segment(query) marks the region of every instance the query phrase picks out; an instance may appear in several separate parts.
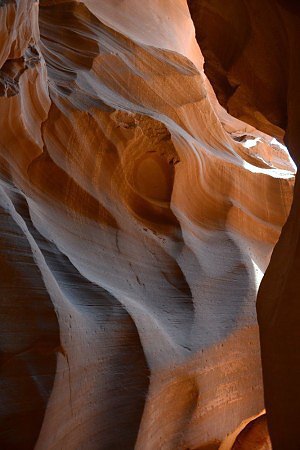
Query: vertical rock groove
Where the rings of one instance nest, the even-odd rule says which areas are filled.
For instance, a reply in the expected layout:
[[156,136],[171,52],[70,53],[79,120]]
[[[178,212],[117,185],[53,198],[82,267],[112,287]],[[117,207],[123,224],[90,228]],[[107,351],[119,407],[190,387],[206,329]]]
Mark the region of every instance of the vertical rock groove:
[[[189,5],[196,27],[198,40],[205,57],[207,75],[215,88],[218,98],[230,113],[253,124],[258,128],[284,140],[295,162],[299,167],[299,146],[300,142],[299,127],[299,88],[298,83],[300,71],[299,60],[299,38],[300,10],[297,2],[291,1],[233,2],[229,10],[222,1],[189,0]],[[299,284],[297,275],[299,263],[299,182],[297,174],[291,211],[272,255],[271,260],[261,284],[257,302],[258,319],[260,327],[260,335],[265,396],[268,423],[273,449],[298,449],[300,445],[297,423],[299,418],[298,407],[300,399],[299,382],[300,370],[298,345],[299,341]],[[240,39],[241,34],[246,38]],[[230,56],[226,49],[230,49]]]
[[[145,4],[139,0],[39,0],[0,2],[0,178],[1,318],[0,333],[1,358],[0,447],[7,449],[99,450],[116,449],[218,449],[224,439],[236,429],[234,449],[263,435],[264,443],[269,446],[265,420],[262,376],[256,301],[259,285],[277,243],[259,294],[258,309],[268,425],[275,450],[292,441],[296,410],[278,409],[297,392],[287,383],[298,375],[293,343],[297,341],[297,288],[294,282],[298,258],[298,182],[294,188],[295,166],[282,142],[284,137],[297,163],[298,124],[296,87],[297,49],[293,47],[298,21],[293,5],[272,5],[271,1],[256,2],[232,1],[229,8],[219,1],[156,0]],[[269,27],[263,30],[258,8],[269,16]],[[275,425],[289,416],[291,423],[284,433]],[[274,394],[283,379],[286,388],[281,397]],[[295,193],[291,214],[279,238],[292,204],[293,188]],[[293,371],[283,372],[294,357]],[[256,46],[264,42],[260,54]]]

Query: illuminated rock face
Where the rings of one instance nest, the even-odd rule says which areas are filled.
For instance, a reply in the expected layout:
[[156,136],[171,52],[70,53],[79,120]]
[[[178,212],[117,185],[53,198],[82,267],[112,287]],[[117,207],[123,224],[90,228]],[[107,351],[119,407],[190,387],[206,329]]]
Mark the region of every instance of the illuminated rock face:
[[[196,28],[198,40],[204,53],[206,64],[206,72],[214,86],[219,99],[230,113],[279,138],[283,137],[298,167],[299,165],[300,132],[299,121],[300,114],[299,63],[300,41],[299,37],[300,21],[300,4],[295,1],[271,0],[239,2],[234,0],[228,9],[223,1],[189,0],[189,6]],[[299,206],[300,190],[299,181],[295,182],[293,207],[276,248],[258,294],[258,316],[260,327],[266,408],[273,449],[280,450],[287,448],[293,450],[300,449],[300,439],[298,430],[300,393],[300,358],[299,349],[300,335],[299,322],[300,318],[299,297],[300,293],[299,276]]]
[[2,265],[1,380],[3,391],[0,407],[2,448],[71,449],[159,449],[217,448],[221,441],[245,419],[257,414],[264,406],[255,304],[258,287],[291,205],[295,169],[286,150],[265,134],[231,116],[222,109],[203,70],[203,58],[194,35],[194,28],[186,1],[156,0],[147,8],[139,1],[39,1],[0,2],[1,38],[0,110],[1,232]]

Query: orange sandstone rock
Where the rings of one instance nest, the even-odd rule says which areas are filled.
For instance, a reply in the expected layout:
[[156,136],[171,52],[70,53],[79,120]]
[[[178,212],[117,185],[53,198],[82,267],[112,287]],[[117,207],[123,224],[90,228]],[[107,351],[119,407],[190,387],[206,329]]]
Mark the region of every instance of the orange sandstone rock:
[[255,305],[258,287],[291,206],[295,168],[286,150],[265,133],[230,115],[221,107],[203,69],[203,59],[186,2],[157,0],[146,6],[137,0],[87,1],[0,2],[0,20],[5,38],[1,40],[0,121],[1,238],[5,265],[2,312],[5,326],[1,329],[2,352],[8,365],[2,364],[3,395],[0,410],[2,427],[0,441],[4,448],[67,449],[179,449],[214,448],[245,419],[258,413],[263,407],[260,353]]

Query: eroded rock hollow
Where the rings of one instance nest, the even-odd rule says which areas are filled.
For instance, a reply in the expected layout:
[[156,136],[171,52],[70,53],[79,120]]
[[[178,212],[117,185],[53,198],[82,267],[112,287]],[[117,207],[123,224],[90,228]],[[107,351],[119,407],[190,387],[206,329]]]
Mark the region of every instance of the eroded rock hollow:
[[[282,443],[296,443],[278,415],[280,405],[286,405],[286,393],[273,397],[279,383],[288,375],[294,383],[297,372],[277,373],[288,368],[298,339],[296,285],[291,281],[292,293],[282,292],[288,276],[294,281],[298,255],[298,200],[294,201],[291,216],[280,239],[260,291],[259,313],[266,403],[263,392],[262,368],[256,305],[258,289],[291,208],[296,168],[282,140],[287,129],[287,142],[297,163],[297,102],[289,93],[296,82],[291,73],[273,73],[269,65],[262,66],[255,49],[259,43],[266,52],[269,36],[258,37],[260,23],[255,22],[254,2],[231,2],[231,8],[222,7],[226,2],[171,0],[140,1],[136,0],[52,0],[0,1],[0,139],[1,362],[0,447],[4,449],[68,450],[129,449],[153,450],[224,449],[271,449],[286,449]],[[292,49],[297,27],[296,14],[277,5],[276,20],[284,21],[278,38],[285,56],[298,65],[297,58],[286,51],[289,40]],[[295,22],[287,39],[285,32],[289,19]],[[278,56],[270,44],[271,66]],[[276,349],[276,342],[285,332],[287,337]],[[270,308],[275,324],[268,328]],[[294,306],[285,310],[286,296]],[[263,409],[266,404],[270,438]],[[275,428],[279,421],[285,431]]]

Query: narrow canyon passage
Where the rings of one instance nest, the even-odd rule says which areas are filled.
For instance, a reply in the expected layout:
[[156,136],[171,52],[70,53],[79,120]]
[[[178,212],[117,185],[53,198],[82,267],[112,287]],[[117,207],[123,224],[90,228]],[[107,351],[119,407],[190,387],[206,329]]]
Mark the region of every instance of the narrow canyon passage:
[[[1,357],[0,448],[7,450],[93,450],[126,449],[156,450],[271,449],[279,450],[300,448],[296,430],[300,363],[297,356],[298,330],[298,181],[294,188],[296,167],[284,143],[297,165],[298,125],[298,10],[271,0],[243,2],[192,0],[157,0],[145,3],[137,0],[26,0],[0,2],[0,163]],[[266,405],[270,438],[262,411]],[[269,14],[268,28],[260,14]]]
[[[196,35],[206,60],[206,72],[216,91],[219,101],[233,115],[246,121],[259,129],[284,140],[297,166],[299,162],[300,128],[300,95],[299,84],[300,68],[299,53],[300,5],[294,1],[276,1],[264,0],[259,3],[253,0],[245,2],[232,1],[229,8],[223,1],[189,0],[189,6],[196,29]],[[269,429],[271,434],[273,449],[300,449],[300,440],[297,426],[299,415],[300,388],[298,380],[300,376],[299,331],[299,306],[300,290],[298,278],[299,256],[299,183],[297,175],[291,212],[273,254],[259,291],[257,306],[262,352],[265,397]]]

